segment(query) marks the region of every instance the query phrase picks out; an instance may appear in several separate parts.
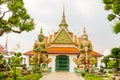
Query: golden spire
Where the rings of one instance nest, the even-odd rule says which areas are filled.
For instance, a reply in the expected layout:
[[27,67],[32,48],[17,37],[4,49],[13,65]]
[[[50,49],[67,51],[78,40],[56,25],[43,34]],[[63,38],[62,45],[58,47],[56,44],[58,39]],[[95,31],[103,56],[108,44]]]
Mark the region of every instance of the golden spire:
[[60,28],[61,26],[68,27],[68,24],[66,23],[65,16],[65,3],[63,1],[63,14],[61,23],[59,24]]
[[84,27],[83,31],[83,35],[81,36],[87,36],[88,38],[88,36],[86,32],[86,28]]
[[86,34],[86,28],[84,26],[83,33]]
[[41,34],[43,34],[42,28],[41,26],[40,33]]

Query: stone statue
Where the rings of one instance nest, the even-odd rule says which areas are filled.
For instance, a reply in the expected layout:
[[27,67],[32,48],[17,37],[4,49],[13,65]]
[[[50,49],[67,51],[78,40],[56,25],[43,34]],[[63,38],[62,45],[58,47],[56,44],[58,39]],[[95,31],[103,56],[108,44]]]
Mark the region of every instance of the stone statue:
[[83,68],[86,66],[82,67],[84,66],[82,65],[89,64],[89,61],[92,56],[90,53],[92,50],[92,45],[90,41],[88,39],[88,35],[87,35],[84,27],[83,35],[81,36],[81,40],[79,44],[78,49],[80,53],[77,58],[74,58],[73,60],[77,65],[78,68]]
[[33,62],[37,62],[37,63],[40,67],[41,63],[48,64],[51,62],[51,59],[49,58],[48,57],[46,53],[47,53],[47,45],[44,41],[44,35],[42,34],[42,30],[41,28],[40,34],[38,36],[38,41],[36,40],[34,44],[33,50],[35,53],[36,54],[32,57],[33,59],[31,59],[31,63],[32,61],[33,60]]

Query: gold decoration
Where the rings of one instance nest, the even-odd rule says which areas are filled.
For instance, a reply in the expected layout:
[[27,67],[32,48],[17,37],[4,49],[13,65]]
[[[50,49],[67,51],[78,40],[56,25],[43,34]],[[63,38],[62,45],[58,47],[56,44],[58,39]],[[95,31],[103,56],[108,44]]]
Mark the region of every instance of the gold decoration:
[[58,36],[54,42],[55,43],[74,43],[72,41],[65,31],[66,30],[62,30],[60,34]]

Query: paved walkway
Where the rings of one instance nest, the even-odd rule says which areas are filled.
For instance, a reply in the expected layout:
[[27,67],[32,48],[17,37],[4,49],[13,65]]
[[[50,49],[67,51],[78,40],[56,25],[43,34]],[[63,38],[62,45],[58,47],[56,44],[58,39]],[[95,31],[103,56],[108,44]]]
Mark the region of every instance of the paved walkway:
[[69,72],[53,72],[49,74],[43,76],[40,80],[83,80],[76,75],[76,74]]

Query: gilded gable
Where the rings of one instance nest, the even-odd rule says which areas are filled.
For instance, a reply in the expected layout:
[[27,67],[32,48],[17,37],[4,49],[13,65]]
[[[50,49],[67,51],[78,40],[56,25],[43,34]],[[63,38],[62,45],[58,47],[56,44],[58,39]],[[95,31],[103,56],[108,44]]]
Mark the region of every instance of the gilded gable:
[[67,33],[67,31],[66,33],[64,29],[62,30],[61,31],[53,42],[54,43],[73,43],[72,39],[71,38]]

